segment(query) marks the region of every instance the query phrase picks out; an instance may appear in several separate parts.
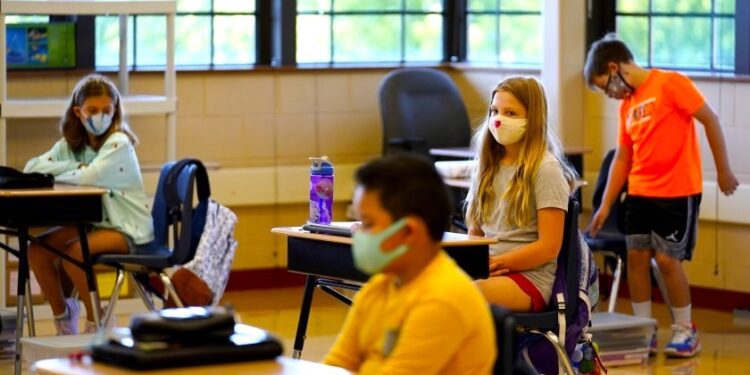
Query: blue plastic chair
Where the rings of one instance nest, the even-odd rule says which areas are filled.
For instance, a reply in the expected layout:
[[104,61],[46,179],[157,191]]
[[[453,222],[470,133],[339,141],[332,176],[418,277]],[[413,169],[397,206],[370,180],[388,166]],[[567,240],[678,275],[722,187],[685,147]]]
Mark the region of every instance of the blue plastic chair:
[[[134,254],[102,254],[95,259],[95,263],[110,266],[116,268],[116,281],[103,322],[104,327],[108,324],[113,314],[126,273],[130,274],[137,291],[148,308],[153,311],[156,309],[150,294],[155,292],[149,281],[149,276],[158,275],[165,287],[163,299],[172,298],[177,306],[182,308],[183,304],[164,270],[168,268],[186,263],[194,257],[197,244],[205,219],[208,192],[207,187],[202,187],[196,177],[206,171],[202,167],[191,164],[181,166],[174,162],[168,162],[162,168],[152,208],[152,215],[154,230],[154,241],[137,247]],[[166,190],[168,177],[176,167],[181,167],[176,182],[178,204],[170,208]],[[198,207],[193,206],[195,185],[198,184]]]

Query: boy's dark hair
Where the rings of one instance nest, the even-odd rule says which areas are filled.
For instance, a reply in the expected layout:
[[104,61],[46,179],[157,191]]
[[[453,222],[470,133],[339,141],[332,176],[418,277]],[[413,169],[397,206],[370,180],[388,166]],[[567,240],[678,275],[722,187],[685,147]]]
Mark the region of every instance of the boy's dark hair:
[[633,54],[624,42],[618,39],[615,33],[608,33],[602,38],[594,42],[589,49],[584,68],[584,77],[587,84],[590,88],[594,89],[593,79],[597,76],[603,75],[608,73],[608,62],[626,63],[634,61]]
[[436,242],[440,242],[448,225],[451,208],[451,201],[444,184],[433,163],[424,157],[413,154],[402,153],[387,156],[369,162],[357,170],[355,174],[356,182],[367,191],[377,192],[382,206],[391,216],[394,221],[409,215],[414,215],[423,220],[428,228],[431,239]]

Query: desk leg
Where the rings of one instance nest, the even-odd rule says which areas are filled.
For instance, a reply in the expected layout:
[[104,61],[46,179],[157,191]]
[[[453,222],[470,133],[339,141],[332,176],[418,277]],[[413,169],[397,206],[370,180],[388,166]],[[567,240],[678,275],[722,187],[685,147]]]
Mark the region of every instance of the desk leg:
[[81,247],[83,264],[87,279],[87,286],[88,286],[93,310],[94,322],[97,328],[101,329],[100,306],[101,306],[99,298],[98,290],[96,286],[95,277],[91,260],[90,255],[85,224],[78,224],[79,238]]
[[25,301],[27,313],[27,321],[29,332],[29,337],[35,337],[35,323],[32,298],[30,272],[27,279],[26,286],[26,294]]
[[301,308],[298,323],[294,345],[293,358],[300,359],[302,353],[311,306],[313,295],[317,281],[317,277],[311,275],[307,275]]
[[17,288],[17,307],[15,353],[15,367],[14,371],[15,375],[21,375],[21,361],[22,347],[20,343],[23,331],[24,310],[24,306],[27,282],[29,274],[28,255],[28,227],[18,227],[19,254],[18,275]]

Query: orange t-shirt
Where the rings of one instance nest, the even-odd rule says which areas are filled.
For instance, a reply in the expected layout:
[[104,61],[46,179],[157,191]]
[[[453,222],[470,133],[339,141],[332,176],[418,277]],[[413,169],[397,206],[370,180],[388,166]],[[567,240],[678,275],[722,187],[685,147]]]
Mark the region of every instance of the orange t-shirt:
[[652,69],[646,79],[631,96],[623,100],[620,106],[620,121],[618,135],[619,147],[627,147],[632,149],[632,162],[628,182],[628,193],[632,195],[661,198],[687,196],[702,192],[702,173],[700,149],[692,115],[704,105],[705,99],[693,83],[685,76],[679,73]]

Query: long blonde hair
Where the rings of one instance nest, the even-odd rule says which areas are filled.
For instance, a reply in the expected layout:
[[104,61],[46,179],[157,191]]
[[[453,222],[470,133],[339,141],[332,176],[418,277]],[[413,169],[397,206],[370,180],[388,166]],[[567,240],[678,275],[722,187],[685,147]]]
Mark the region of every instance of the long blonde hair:
[[[547,103],[543,86],[538,80],[532,77],[515,76],[507,78],[498,84],[490,95],[490,106],[497,92],[502,91],[512,94],[527,110],[527,125],[520,150],[517,169],[509,182],[507,189],[500,198],[507,201],[506,223],[516,227],[523,227],[529,224],[532,218],[531,205],[537,173],[546,151],[550,152],[558,161],[565,177],[572,189],[577,175],[563,156],[561,143],[553,130],[548,126]],[[494,179],[499,170],[500,162],[505,153],[505,147],[496,141],[490,132],[488,125],[490,121],[490,110],[484,124],[478,128],[473,137],[472,143],[476,153],[476,163],[470,188],[466,201],[467,209],[467,221],[469,225],[479,225],[487,221],[498,201],[493,186]]]

